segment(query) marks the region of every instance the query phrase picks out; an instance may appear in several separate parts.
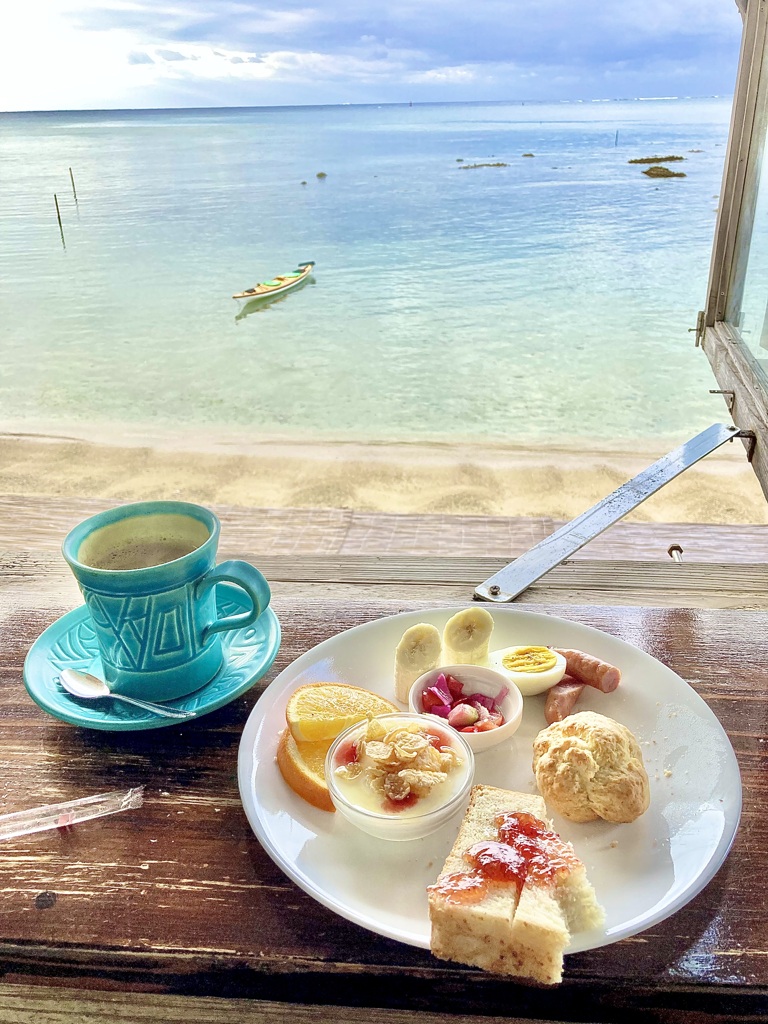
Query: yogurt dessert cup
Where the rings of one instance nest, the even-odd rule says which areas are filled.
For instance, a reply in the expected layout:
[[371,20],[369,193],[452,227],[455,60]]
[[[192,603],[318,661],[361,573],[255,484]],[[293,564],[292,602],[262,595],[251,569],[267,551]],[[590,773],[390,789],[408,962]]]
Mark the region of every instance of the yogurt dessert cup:
[[352,726],[339,735],[327,752],[325,775],[331,799],[337,811],[356,827],[377,838],[395,841],[405,841],[421,838],[434,832],[464,808],[474,774],[474,755],[465,739],[439,719],[419,714],[399,712],[375,717]]

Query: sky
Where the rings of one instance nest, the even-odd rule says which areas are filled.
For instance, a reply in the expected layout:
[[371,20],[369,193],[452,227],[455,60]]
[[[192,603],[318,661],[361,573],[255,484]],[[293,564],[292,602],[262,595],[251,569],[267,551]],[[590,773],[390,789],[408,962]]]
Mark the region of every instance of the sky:
[[321,0],[267,0],[5,0],[0,15],[0,110],[38,110],[502,100],[564,100],[672,96],[732,95],[742,22],[734,0]]

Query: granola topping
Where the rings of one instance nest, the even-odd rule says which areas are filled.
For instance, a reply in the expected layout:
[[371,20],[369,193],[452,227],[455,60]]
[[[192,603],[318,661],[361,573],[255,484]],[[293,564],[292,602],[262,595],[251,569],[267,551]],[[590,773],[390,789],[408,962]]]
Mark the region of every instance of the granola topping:
[[[334,772],[337,782],[351,801],[385,813],[399,813],[420,803],[443,788],[463,762],[450,737],[439,727],[412,721],[386,723],[371,717],[348,751],[348,757],[336,765]],[[420,805],[417,810],[428,809]]]

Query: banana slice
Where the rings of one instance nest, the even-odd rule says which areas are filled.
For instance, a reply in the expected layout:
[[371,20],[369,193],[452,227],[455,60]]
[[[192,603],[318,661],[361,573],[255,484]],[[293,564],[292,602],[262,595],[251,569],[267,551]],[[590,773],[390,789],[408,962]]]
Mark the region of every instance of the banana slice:
[[417,678],[440,663],[441,647],[441,639],[439,631],[434,625],[421,623],[406,630],[397,647],[395,657],[395,696],[398,701],[407,703],[410,688]]
[[491,614],[483,608],[469,608],[459,612],[450,618],[445,627],[443,635],[443,664],[485,664],[488,658],[490,639],[494,624]]

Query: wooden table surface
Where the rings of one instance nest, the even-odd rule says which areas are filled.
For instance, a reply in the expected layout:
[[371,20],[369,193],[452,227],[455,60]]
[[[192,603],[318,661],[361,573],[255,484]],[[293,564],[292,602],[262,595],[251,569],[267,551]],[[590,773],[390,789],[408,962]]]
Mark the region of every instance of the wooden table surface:
[[[434,1024],[442,1014],[488,1018],[584,1021],[690,1021],[765,1020],[768,1015],[768,921],[764,885],[768,870],[768,830],[765,817],[768,771],[768,611],[760,566],[664,567],[688,572],[687,606],[671,607],[667,583],[645,563],[623,563],[634,605],[606,603],[597,566],[585,561],[579,583],[557,604],[550,585],[528,593],[544,610],[605,630],[648,651],[686,679],[723,723],[738,757],[744,788],[743,818],[731,855],[711,883],[681,911],[642,934],[604,948],[567,957],[563,985],[548,991],[434,959],[430,953],[372,934],[332,913],[295,886],[266,855],[247,824],[235,780],[238,746],[247,716],[271,680],[292,660],[322,640],[357,624],[396,612],[468,601],[483,560],[435,559],[312,560],[251,555],[274,582],[274,606],[283,628],[283,643],[273,669],[244,696],[191,724],[139,733],[109,733],[79,729],[46,715],[27,696],[20,677],[28,647],[45,627],[81,601],[73,582],[48,543],[22,549],[15,544],[0,555],[0,782],[4,812],[142,784],[147,786],[143,808],[77,826],[4,842],[0,864],[0,1020],[37,1020],[332,1021]],[[722,573],[731,581],[720,607],[715,607]]]

